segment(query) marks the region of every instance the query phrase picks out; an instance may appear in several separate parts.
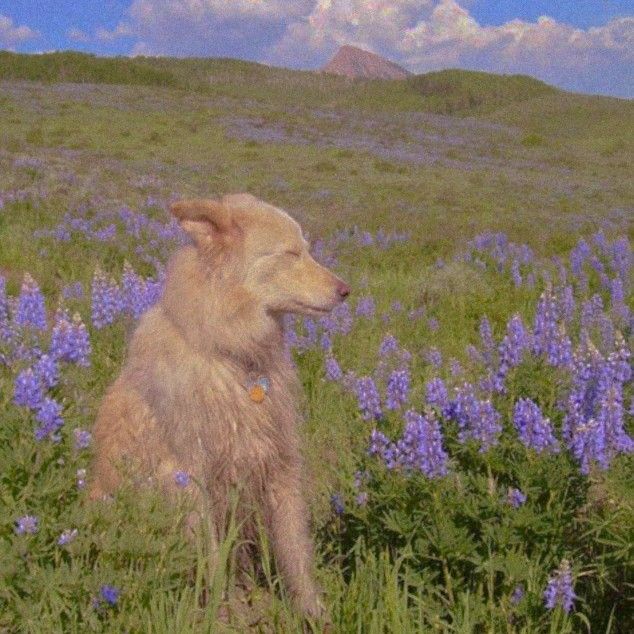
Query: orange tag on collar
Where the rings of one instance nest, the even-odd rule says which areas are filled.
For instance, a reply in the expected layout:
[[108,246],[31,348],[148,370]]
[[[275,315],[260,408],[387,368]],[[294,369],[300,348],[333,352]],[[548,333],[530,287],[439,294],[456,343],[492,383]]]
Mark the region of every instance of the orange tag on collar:
[[266,393],[264,387],[258,383],[256,383],[250,387],[249,392],[249,396],[251,400],[257,403],[261,403],[264,399]]

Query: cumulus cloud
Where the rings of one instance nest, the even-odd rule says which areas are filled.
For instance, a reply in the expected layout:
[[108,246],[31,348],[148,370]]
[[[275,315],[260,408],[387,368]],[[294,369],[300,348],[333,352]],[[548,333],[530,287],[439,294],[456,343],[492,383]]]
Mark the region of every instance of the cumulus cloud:
[[90,41],[90,36],[80,29],[75,27],[72,27],[66,31],[66,37],[70,40],[82,43],[86,43]]
[[544,16],[532,23],[517,19],[498,26],[481,26],[464,6],[455,0],[422,0],[415,2],[408,0],[318,0],[309,16],[304,21],[291,23],[282,38],[268,49],[267,56],[272,63],[320,66],[341,44],[352,44],[386,56],[410,70],[419,73],[451,67],[507,73],[526,73],[563,87],[631,96],[634,91],[632,68],[634,64],[634,17],[615,18],[603,26],[579,29]]
[[314,0],[224,0],[133,0],[128,13],[127,23],[137,36],[138,41],[133,50],[133,54],[191,56],[227,56],[259,59],[264,51],[283,35],[289,23],[309,13],[313,6]]
[[497,26],[480,25],[469,11],[469,0],[292,0],[133,0],[125,20],[112,32],[101,30],[97,35],[103,40],[132,35],[136,38],[133,54],[238,57],[298,68],[318,68],[344,44],[356,45],[386,57],[416,73],[451,67],[507,73],[526,73],[566,88],[631,96],[634,92],[634,17],[615,18],[603,26],[579,29],[544,16],[533,22],[516,19]]
[[0,14],[0,48],[12,49],[17,44],[25,41],[39,37],[39,33],[27,26],[16,26],[11,18]]

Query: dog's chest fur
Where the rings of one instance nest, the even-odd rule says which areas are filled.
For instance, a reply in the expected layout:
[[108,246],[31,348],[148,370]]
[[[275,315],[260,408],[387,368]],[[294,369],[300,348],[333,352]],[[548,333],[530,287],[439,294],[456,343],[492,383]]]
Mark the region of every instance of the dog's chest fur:
[[[225,358],[212,358],[196,353],[182,337],[176,336],[169,323],[158,310],[147,316],[135,335],[125,373],[151,408],[157,433],[179,462],[179,467],[209,481],[237,482],[243,480],[265,480],[268,470],[298,460],[297,431],[296,375],[289,358],[280,349],[265,367],[249,368]],[[269,388],[262,402],[255,402],[250,398],[248,387],[254,376],[265,376],[269,382]]]

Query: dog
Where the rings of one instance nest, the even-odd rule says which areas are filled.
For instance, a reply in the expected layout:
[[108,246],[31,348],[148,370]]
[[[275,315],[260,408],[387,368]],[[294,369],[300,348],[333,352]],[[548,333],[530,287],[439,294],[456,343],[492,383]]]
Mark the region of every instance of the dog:
[[[298,434],[300,387],[294,364],[284,344],[283,319],[285,312],[322,317],[350,294],[350,286],[312,258],[299,224],[283,211],[248,194],[232,194],[217,200],[184,200],[172,204],[170,210],[192,241],[178,250],[168,262],[163,297],[142,316],[132,336],[123,370],[104,396],[93,431],[95,447],[90,498],[97,499],[113,494],[122,481],[121,464],[135,465],[144,482],[149,479],[168,493],[175,490],[175,473],[187,473],[198,486],[188,486],[197,512],[210,518],[215,546],[222,538],[228,515],[230,490],[241,486],[240,508],[259,508],[282,578],[299,611],[311,618],[322,618],[325,613],[320,591],[313,578],[313,548],[302,490],[303,473]],[[245,511],[244,534],[253,535],[255,526]]]

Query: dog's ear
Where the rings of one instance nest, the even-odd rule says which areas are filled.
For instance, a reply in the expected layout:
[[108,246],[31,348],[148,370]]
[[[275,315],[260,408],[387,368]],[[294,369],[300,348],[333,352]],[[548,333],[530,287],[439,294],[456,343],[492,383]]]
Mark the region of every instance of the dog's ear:
[[228,208],[222,202],[205,199],[192,199],[175,202],[170,207],[170,211],[178,220],[181,227],[199,244],[209,243],[218,237],[229,234],[233,226],[231,214]]

